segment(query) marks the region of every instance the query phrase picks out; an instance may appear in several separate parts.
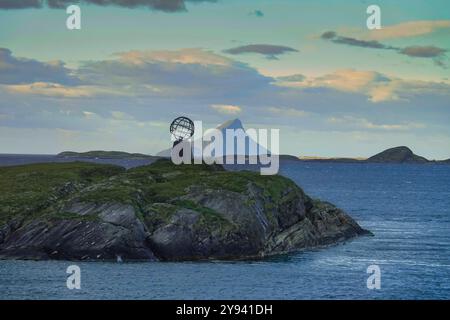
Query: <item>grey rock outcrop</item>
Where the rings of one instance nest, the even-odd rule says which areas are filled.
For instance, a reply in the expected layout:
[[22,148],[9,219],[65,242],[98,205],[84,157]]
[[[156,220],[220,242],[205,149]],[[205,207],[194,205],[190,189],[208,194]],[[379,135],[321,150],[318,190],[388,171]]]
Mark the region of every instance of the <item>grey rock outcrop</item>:
[[106,204],[99,206],[91,204],[77,204],[67,211],[83,216],[90,215],[95,211],[100,219],[96,221],[69,219],[62,219],[50,222],[37,220],[14,229],[9,228],[3,239],[3,244],[0,240],[0,257],[8,257],[18,259],[57,259],[80,260],[114,260],[118,258],[133,260],[137,259],[156,260],[146,241],[148,236],[145,226],[136,216],[132,207],[128,205],[114,204]]

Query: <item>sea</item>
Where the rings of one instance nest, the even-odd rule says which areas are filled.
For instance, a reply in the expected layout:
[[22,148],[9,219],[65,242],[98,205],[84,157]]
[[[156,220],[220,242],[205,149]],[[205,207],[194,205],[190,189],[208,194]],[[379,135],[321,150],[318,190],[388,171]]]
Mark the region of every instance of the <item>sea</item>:
[[[311,196],[334,203],[348,213],[363,227],[373,232],[373,237],[361,237],[330,247],[308,250],[258,261],[226,262],[222,261],[200,262],[141,262],[137,263],[53,261],[0,261],[0,299],[251,299],[450,299],[450,166],[442,165],[337,163],[282,161],[279,173],[292,179]],[[62,159],[47,155],[40,156],[0,155],[0,166],[38,162],[71,161],[75,159]],[[68,289],[67,284],[67,268],[72,265],[80,266],[80,289]],[[122,165],[128,168],[145,164],[150,160],[92,159],[90,161]],[[373,276],[379,276],[379,286],[373,286]],[[372,270],[380,271],[373,275]]]

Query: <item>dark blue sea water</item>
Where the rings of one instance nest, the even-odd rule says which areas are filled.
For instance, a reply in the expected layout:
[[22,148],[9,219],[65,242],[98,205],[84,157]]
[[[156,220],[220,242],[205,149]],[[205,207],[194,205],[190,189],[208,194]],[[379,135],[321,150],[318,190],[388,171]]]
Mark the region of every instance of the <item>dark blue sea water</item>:
[[[326,248],[301,252],[264,261],[249,262],[155,263],[76,263],[81,269],[81,290],[69,290],[66,286],[66,268],[74,262],[0,261],[0,299],[450,299],[450,166],[440,165],[350,164],[283,162],[281,168],[281,173],[297,182],[311,196],[330,201],[344,209],[363,226],[374,233],[375,237],[362,237],[346,243]],[[376,264],[381,268],[381,290],[371,290],[367,288],[367,266]]]

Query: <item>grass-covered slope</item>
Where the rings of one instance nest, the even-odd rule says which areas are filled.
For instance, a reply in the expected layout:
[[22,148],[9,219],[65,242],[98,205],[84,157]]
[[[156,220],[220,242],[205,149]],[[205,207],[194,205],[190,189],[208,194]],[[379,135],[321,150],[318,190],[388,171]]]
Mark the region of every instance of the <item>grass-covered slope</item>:
[[44,211],[48,206],[75,191],[84,187],[101,181],[112,176],[125,172],[125,169],[117,166],[78,162],[71,163],[47,163],[7,167],[0,167],[0,224],[5,222],[14,217],[22,217],[26,219],[34,218]]

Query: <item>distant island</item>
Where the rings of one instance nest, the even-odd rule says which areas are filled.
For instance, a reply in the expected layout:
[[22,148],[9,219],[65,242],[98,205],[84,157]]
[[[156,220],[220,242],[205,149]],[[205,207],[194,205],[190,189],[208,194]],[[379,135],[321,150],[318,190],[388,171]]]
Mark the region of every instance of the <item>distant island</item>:
[[413,151],[407,147],[403,146],[391,148],[381,152],[371,157],[366,160],[367,162],[388,163],[425,163],[430,162],[425,157],[419,156],[413,153]]
[[[298,156],[286,154],[280,154],[279,159],[283,161],[324,162],[343,163],[400,163],[425,164],[429,163],[440,164],[450,164],[450,159],[444,160],[429,160],[424,157],[414,154],[412,150],[406,146],[399,146],[390,148],[368,158],[363,158],[359,157],[355,158],[347,157],[331,158],[327,158],[312,156]],[[162,158],[170,158],[171,154],[171,148],[166,149],[158,152],[154,155],[150,155],[138,153],[131,153],[119,151],[102,151],[102,150],[83,152],[65,151],[58,154],[57,158],[92,159],[149,159],[153,161]],[[245,132],[245,129],[241,120],[237,118],[225,122],[215,128],[226,136],[226,130],[241,130]],[[253,142],[257,147],[258,152],[252,152],[246,147],[244,154],[247,160],[250,158],[257,158],[259,154],[265,154],[271,152],[260,145],[246,134],[246,144]],[[227,150],[223,149],[223,154],[226,155]],[[224,140],[224,146],[227,144]]]
[[[298,156],[286,154],[279,154],[279,160],[290,161],[322,162],[345,163],[403,163],[424,164],[428,163],[443,164],[450,164],[450,159],[444,160],[429,160],[424,157],[414,154],[412,150],[405,146],[400,146],[398,147],[390,148],[368,158],[357,157],[357,158],[348,157],[330,158],[326,158],[314,156]],[[215,128],[222,132],[226,138],[225,130],[243,130],[245,133],[245,129],[241,120],[237,118],[225,122]],[[248,158],[256,158],[260,154],[271,153],[267,149],[260,145],[249,136],[247,136],[247,143],[252,142],[257,146],[257,152],[250,152],[247,147],[244,154],[248,160]],[[160,157],[169,158],[171,151],[171,147],[156,153],[156,156]],[[225,148],[222,153],[225,155],[227,151]],[[226,144],[225,138],[224,139],[224,147]]]
[[[368,158],[327,158],[311,156],[302,156],[298,157],[293,155],[283,154],[280,155],[280,160],[298,161],[309,162],[323,162],[346,163],[402,163],[425,164],[450,164],[450,159],[444,160],[429,160],[424,157],[417,155],[409,148],[405,146],[400,146],[398,147],[390,148]],[[119,151],[105,151],[99,150],[97,151],[80,152],[68,151],[61,152],[56,156],[59,158],[82,158],[93,159],[97,158],[102,159],[150,159],[155,160],[170,157],[167,155],[161,155],[161,152],[155,156],[138,153],[130,153]],[[250,157],[246,156],[247,160]]]
[[65,151],[58,154],[57,153],[57,157],[64,158],[92,158],[113,159],[137,159],[156,158],[156,157],[149,155],[138,153],[131,153],[119,151],[109,151],[98,150],[94,151],[83,152]]
[[400,146],[398,147],[390,148],[379,153],[366,159],[364,158],[330,158],[308,157],[301,157],[297,158],[301,161],[312,162],[329,162],[352,163],[403,163],[424,164],[431,163],[446,164],[450,164],[450,159],[444,160],[429,160],[424,157],[414,154],[412,150],[405,146]]

